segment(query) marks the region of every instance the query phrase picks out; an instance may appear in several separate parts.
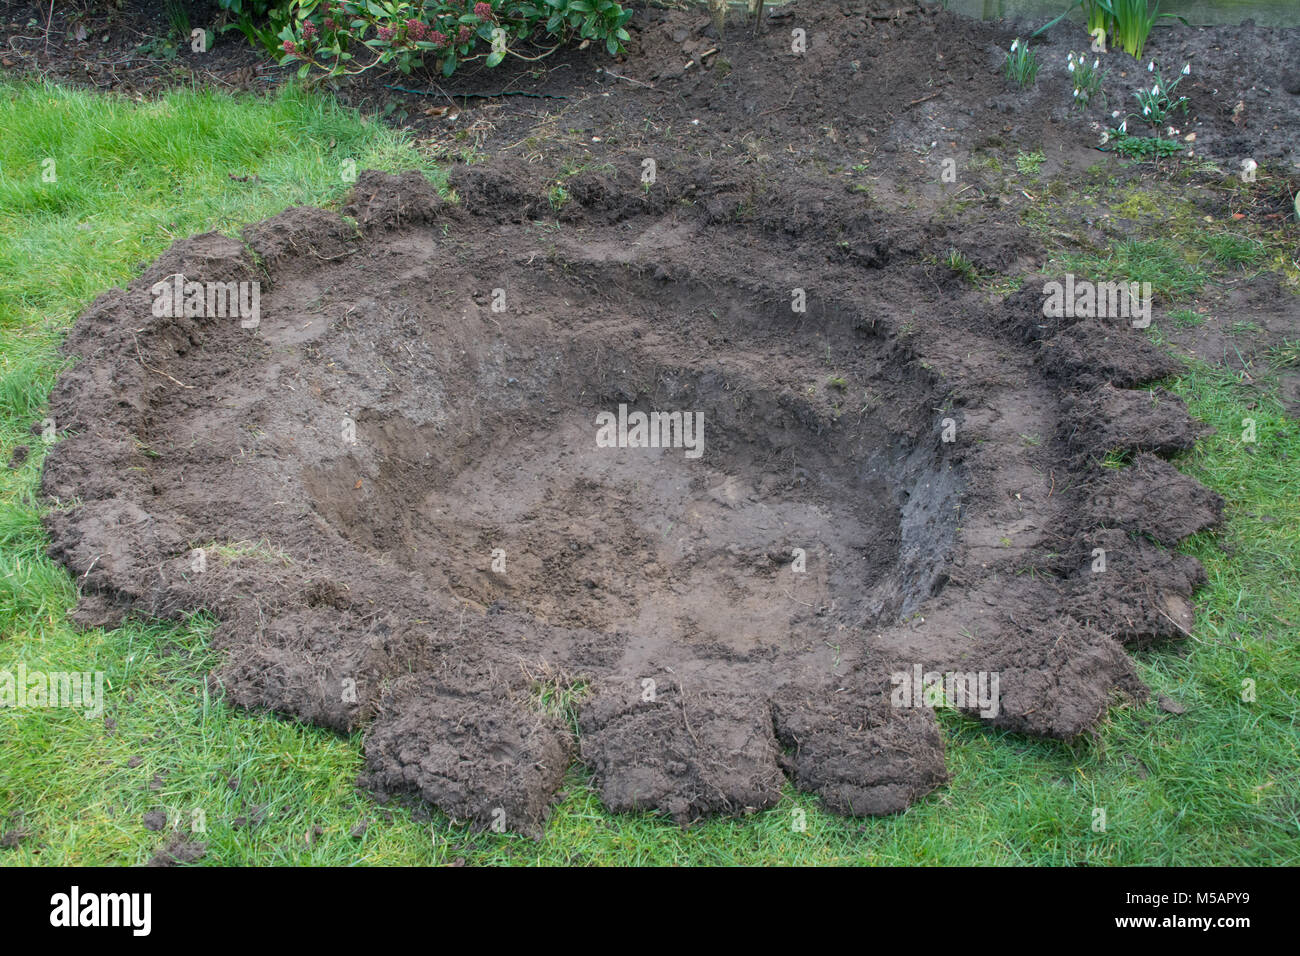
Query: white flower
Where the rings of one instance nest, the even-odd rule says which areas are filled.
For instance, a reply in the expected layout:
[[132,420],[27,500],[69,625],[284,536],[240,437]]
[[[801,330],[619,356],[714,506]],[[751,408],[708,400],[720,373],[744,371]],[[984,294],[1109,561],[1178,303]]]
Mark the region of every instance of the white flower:
[[1127,128],[1126,119],[1120,124],[1119,131],[1122,133],[1126,134]]
[[1149,62],[1148,71],[1150,72],[1154,72],[1155,68],[1154,60]]
[[1011,46],[1010,51],[1012,53],[1016,52],[1019,46],[1019,42],[1018,37]]
[[1112,118],[1119,118],[1120,114],[1120,111],[1116,110],[1112,112]]
[[1080,88],[1075,88],[1073,92],[1074,98],[1079,98],[1081,94]]
[[1181,72],[1185,76],[1190,74],[1190,64],[1186,64]]
[[1159,84],[1153,84],[1152,91],[1152,95],[1159,95],[1160,91]]
[[1099,66],[1099,58],[1095,58],[1094,60],[1093,67],[1092,67],[1095,71]]
[[1074,62],[1070,61],[1067,68],[1069,72],[1074,73],[1076,68]]

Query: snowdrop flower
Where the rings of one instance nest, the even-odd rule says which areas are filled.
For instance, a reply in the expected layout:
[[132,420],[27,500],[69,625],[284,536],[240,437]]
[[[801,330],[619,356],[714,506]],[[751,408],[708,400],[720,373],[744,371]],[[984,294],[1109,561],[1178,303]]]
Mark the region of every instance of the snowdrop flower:
[[1154,60],[1151,60],[1148,67],[1148,72],[1154,72],[1155,68]]
[[1094,70],[1098,68],[1099,66],[1099,58],[1095,58],[1094,60],[1093,67]]
[[1076,66],[1075,68],[1075,64],[1072,59],[1068,65],[1067,70],[1072,73],[1075,72]]
[[1019,39],[1015,39],[1011,45],[1010,52],[1015,53],[1019,46]]
[[1080,88],[1074,88],[1073,95],[1075,99],[1079,98],[1081,94]]
[[1125,119],[1120,125],[1119,130],[1122,133],[1127,134],[1127,124]]
[[1159,95],[1160,91],[1158,82],[1157,84],[1153,84],[1152,91],[1152,95]]
[[1185,64],[1184,68],[1182,69],[1181,73],[1185,76],[1190,74],[1190,64]]
[[1112,118],[1119,118],[1120,114],[1120,110],[1116,110],[1112,112]]

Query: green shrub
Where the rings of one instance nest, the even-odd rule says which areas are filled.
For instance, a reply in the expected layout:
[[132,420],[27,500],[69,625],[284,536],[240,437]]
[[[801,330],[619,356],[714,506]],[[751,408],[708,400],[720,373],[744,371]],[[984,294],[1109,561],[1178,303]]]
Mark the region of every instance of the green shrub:
[[465,63],[482,60],[487,67],[494,67],[510,55],[523,56],[511,48],[542,33],[556,41],[553,47],[532,57],[545,56],[564,43],[577,39],[602,43],[610,56],[618,53],[629,36],[624,26],[632,14],[613,0],[433,0],[429,2],[337,2],[330,0],[290,0],[285,19],[274,36],[280,63],[300,62],[301,77],[315,68],[331,75],[360,73],[382,64],[392,64],[405,73],[432,61],[447,77]]
[[245,16],[259,18],[265,17],[273,6],[275,6],[274,0],[218,0],[218,8],[227,11],[237,17]]

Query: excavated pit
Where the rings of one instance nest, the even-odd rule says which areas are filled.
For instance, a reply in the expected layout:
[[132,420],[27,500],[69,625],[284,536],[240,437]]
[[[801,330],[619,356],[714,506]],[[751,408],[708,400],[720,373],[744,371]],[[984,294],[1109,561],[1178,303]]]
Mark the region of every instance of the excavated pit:
[[[921,243],[863,236],[870,223],[840,221],[819,237],[765,225],[720,227],[691,207],[627,210],[611,183],[592,182],[559,234],[512,215],[526,169],[459,172],[460,205],[445,204],[420,175],[363,174],[344,217],[300,207],[245,230],[243,243],[213,233],[178,242],[129,287],[105,293],[77,322],[66,349],[80,360],[59,380],[50,411],[63,437],[45,464],[52,553],[76,575],[83,595],[74,617],[87,625],[211,610],[229,699],[343,730],[366,727],[366,786],[377,793],[414,792],[455,817],[537,833],[569,765],[580,760],[612,810],[660,809],[680,820],[773,806],[787,778],[844,814],[896,812],[946,780],[941,736],[930,706],[899,706],[895,676],[917,669],[999,676],[997,707],[962,706],[983,721],[1023,732],[1068,738],[1094,727],[1112,701],[1145,693],[1121,644],[1169,639],[1188,625],[1200,566],[1162,548],[1216,521],[1221,502],[1155,456],[1191,446],[1198,430],[1177,401],[1129,388],[1169,373],[1169,360],[1121,325],[1048,324],[1030,288],[996,304],[958,281],[937,282]],[[260,282],[260,318],[156,315],[154,284],[178,275],[195,282]],[[600,415],[677,414],[704,427],[666,432],[666,447],[608,447]],[[559,693],[577,707],[577,732],[542,702]],[[771,223],[791,220],[801,197],[771,197]],[[1089,571],[1096,546],[1106,547],[1114,574],[1100,580]],[[1121,473],[1097,464],[1114,449],[1133,456]]]
[[[699,370],[665,368],[654,358],[578,341],[566,348],[496,339],[474,370],[477,388],[450,390],[435,372],[412,384],[417,393],[436,395],[426,421],[367,407],[356,413],[354,442],[340,444],[338,456],[306,468],[302,478],[310,509],[341,537],[374,559],[401,566],[436,594],[454,597],[478,613],[514,611],[549,625],[619,633],[642,651],[674,644],[719,644],[739,653],[787,645],[808,609],[833,610],[856,627],[874,627],[910,612],[938,589],[955,534],[957,486],[932,435],[896,434],[856,408],[843,424],[804,397],[777,394],[708,364]],[[915,422],[926,422],[929,383],[905,377]],[[376,356],[399,354],[409,339],[373,341]],[[632,421],[631,440],[615,446],[620,415],[625,436]],[[636,433],[638,415],[644,416],[645,434]]]

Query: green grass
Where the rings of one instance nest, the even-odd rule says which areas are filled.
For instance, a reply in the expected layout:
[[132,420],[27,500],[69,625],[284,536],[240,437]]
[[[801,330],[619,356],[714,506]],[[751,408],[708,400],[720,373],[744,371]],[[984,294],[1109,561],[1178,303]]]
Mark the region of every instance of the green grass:
[[1201,291],[1209,276],[1196,261],[1191,261],[1179,245],[1169,240],[1126,239],[1108,246],[1102,253],[1064,253],[1057,259],[1064,270],[1098,280],[1121,279],[1128,282],[1151,283],[1153,294],[1160,300],[1175,301],[1192,297]]
[[1227,267],[1243,267],[1258,264],[1265,258],[1266,252],[1264,244],[1258,240],[1251,237],[1229,232],[1219,232],[1202,237],[1201,243],[1209,255],[1221,265]]
[[1018,276],[1010,276],[993,271],[983,271],[964,253],[954,248],[942,260],[934,259],[926,260],[936,263],[941,263],[969,284],[994,294],[1005,295],[1019,288],[1023,279]]
[[[1275,402],[1223,372],[1197,365],[1173,385],[1217,431],[1182,466],[1229,498],[1229,521],[1222,537],[1204,534],[1188,545],[1210,574],[1191,642],[1142,655],[1141,670],[1156,694],[1168,694],[1189,708],[1176,718],[1150,705],[1113,711],[1093,740],[1064,744],[997,733],[953,713],[942,713],[953,782],[902,815],[851,821],[822,812],[815,798],[792,792],[773,811],[683,829],[652,815],[611,815],[602,809],[583,769],[575,766],[543,840],[473,832],[411,805],[378,806],[353,790],[361,766],[360,735],[346,737],[284,719],[234,710],[212,696],[205,678],[220,660],[208,647],[209,619],[77,632],[65,622],[76,588],[46,556],[36,491],[44,448],[28,427],[40,419],[59,361],[53,348],[80,308],[179,237],[214,228],[228,231],[296,203],[338,200],[340,158],[356,157],[358,167],[405,168],[425,161],[408,143],[320,100],[293,93],[266,102],[184,92],[141,105],[40,86],[2,86],[0,95],[0,274],[0,458],[22,443],[34,452],[19,469],[0,468],[0,669],[103,670],[108,682],[107,723],[59,710],[0,710],[0,833],[20,828],[30,834],[15,848],[0,848],[3,864],[132,864],[146,861],[165,838],[142,827],[143,814],[159,809],[188,824],[202,810],[208,864],[614,863],[1235,864],[1300,862],[1297,708],[1300,553],[1300,431]],[[538,707],[569,719],[586,688],[543,683],[536,689]],[[39,184],[40,159],[55,157],[59,183]],[[1257,444],[1240,442],[1243,417],[1256,419]],[[1239,698],[1245,678],[1256,681],[1256,703]],[[1091,829],[1096,807],[1107,810],[1106,832]],[[792,828],[795,808],[807,812],[806,833]],[[1279,364],[1296,360],[1293,345],[1274,356]]]
[[967,256],[958,250],[951,249],[945,261],[948,267],[967,281],[973,284],[977,283],[980,277],[977,267]]

